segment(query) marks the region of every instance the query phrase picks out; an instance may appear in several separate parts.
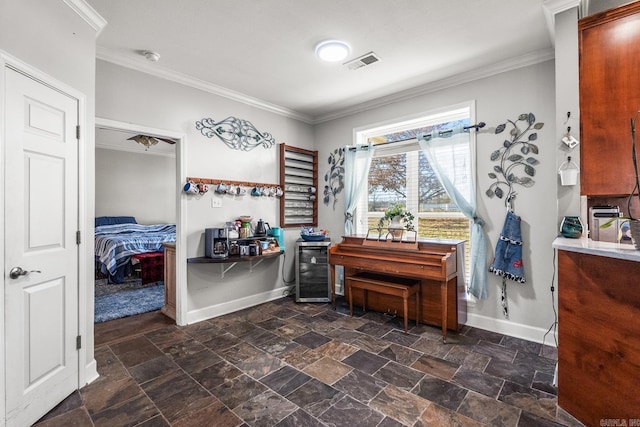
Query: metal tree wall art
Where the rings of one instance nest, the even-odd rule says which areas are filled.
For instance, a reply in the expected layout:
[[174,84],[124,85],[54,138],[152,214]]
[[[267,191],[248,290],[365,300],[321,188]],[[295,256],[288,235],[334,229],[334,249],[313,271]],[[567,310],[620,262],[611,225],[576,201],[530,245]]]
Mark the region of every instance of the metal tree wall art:
[[266,132],[259,132],[252,123],[248,121],[234,117],[229,117],[219,122],[215,122],[212,118],[205,118],[195,123],[197,130],[200,130],[203,135],[209,138],[216,136],[222,140],[229,148],[248,151],[253,149],[260,145],[267,149],[272,147],[276,142],[272,135]]
[[331,198],[333,198],[333,207],[334,211],[337,201],[337,195],[344,189],[344,147],[333,150],[335,151],[328,156],[328,161],[330,168],[328,172],[323,176],[326,183],[324,187],[324,203],[327,207],[330,202]]
[[517,120],[510,120],[496,127],[495,134],[501,134],[510,124],[511,128],[509,139],[505,139],[502,147],[491,153],[490,160],[499,162],[488,175],[495,180],[486,192],[487,196],[492,197],[496,196],[501,199],[506,196],[505,202],[509,202],[515,194],[513,188],[516,183],[524,187],[532,187],[535,183],[534,178],[536,171],[535,166],[540,162],[533,156],[539,153],[538,146],[533,142],[537,140],[537,131],[545,125],[541,122],[536,123],[534,113],[520,114]]

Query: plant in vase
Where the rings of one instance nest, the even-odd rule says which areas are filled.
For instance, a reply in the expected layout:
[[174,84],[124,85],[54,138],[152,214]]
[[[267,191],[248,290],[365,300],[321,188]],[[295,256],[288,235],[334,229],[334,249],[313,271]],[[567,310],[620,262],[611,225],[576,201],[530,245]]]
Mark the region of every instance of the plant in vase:
[[637,250],[640,250],[640,219],[634,218],[631,212],[633,194],[637,192],[638,198],[640,201],[640,180],[638,168],[637,154],[635,136],[637,118],[640,114],[640,109],[630,121],[631,139],[631,147],[632,149],[631,156],[634,168],[635,177],[634,187],[628,197],[627,202],[627,208],[628,216],[614,218],[611,220],[600,226],[600,228],[608,228],[615,222],[622,220],[628,220],[631,235],[634,244]]
[[392,203],[385,211],[384,216],[379,221],[378,226],[380,230],[384,227],[386,222],[388,222],[387,228],[393,239],[397,240],[401,239],[405,229],[410,231],[414,231],[413,221],[415,218],[411,212],[405,209],[403,205],[399,203]]

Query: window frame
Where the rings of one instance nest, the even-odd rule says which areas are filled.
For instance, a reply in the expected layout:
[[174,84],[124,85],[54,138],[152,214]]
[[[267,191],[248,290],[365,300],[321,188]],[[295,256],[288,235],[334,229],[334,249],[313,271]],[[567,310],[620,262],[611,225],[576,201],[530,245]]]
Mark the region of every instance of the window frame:
[[[383,135],[415,129],[468,118],[471,123],[475,123],[475,102],[470,101],[415,115],[408,118],[388,121],[364,128],[354,130],[354,142],[359,145],[367,144],[370,138]],[[374,157],[380,157],[403,153],[415,153],[416,170],[420,148],[417,139],[413,138],[408,140],[382,145],[374,145]],[[360,196],[354,217],[355,232],[359,234],[366,234],[368,230],[367,223],[367,217],[382,217],[384,212],[368,212],[368,186]],[[408,195],[407,200],[407,207],[416,217],[416,229],[419,218],[440,217],[465,218],[464,214],[460,212],[452,212],[445,215],[437,212],[419,212],[418,207],[419,200],[417,196],[411,203]],[[469,158],[470,164],[469,171],[472,183],[476,193],[470,196],[477,198],[478,183],[476,169],[476,137],[474,132],[469,132]],[[469,276],[468,271],[465,271],[465,280],[468,287]],[[470,250],[470,239],[464,243],[469,246],[466,251]],[[418,180],[418,173],[413,173],[414,179]],[[470,264],[466,263],[466,270],[470,269]],[[470,236],[472,224],[469,220]]]

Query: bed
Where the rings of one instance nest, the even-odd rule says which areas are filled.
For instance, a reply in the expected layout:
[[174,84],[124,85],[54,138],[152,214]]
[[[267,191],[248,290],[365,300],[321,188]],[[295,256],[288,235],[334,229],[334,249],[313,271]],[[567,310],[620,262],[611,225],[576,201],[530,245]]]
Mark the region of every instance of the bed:
[[125,277],[131,270],[131,256],[138,254],[163,251],[163,243],[176,241],[176,224],[154,224],[148,225],[138,224],[134,217],[122,217],[97,217],[95,224],[95,247],[96,269],[103,274],[108,275],[109,283],[122,283]]

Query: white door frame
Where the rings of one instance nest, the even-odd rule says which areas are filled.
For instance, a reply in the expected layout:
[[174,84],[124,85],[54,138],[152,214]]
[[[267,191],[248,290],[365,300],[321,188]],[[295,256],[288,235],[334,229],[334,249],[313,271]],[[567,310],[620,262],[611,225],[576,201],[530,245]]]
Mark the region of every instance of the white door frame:
[[95,126],[103,129],[145,134],[166,137],[178,140],[176,147],[176,179],[175,186],[176,208],[176,319],[177,325],[186,325],[188,309],[187,296],[186,241],[186,198],[180,190],[186,179],[185,171],[186,147],[186,134],[174,131],[148,127],[136,124],[96,117]]
[[[4,107],[6,95],[4,90],[6,77],[6,69],[10,68],[68,95],[78,100],[78,122],[82,130],[87,128],[86,103],[86,97],[83,93],[3,51],[0,49],[0,212],[5,212],[5,162],[6,156],[5,149],[6,145],[5,134],[6,130],[4,121],[5,117]],[[4,291],[7,281],[4,245],[5,247],[4,220],[0,229],[0,266],[3,272],[2,291],[0,295],[0,427],[6,424],[6,396],[5,353],[6,349],[5,332],[5,309]],[[93,264],[93,256],[89,259],[87,255],[88,248],[87,243],[91,242],[91,253],[93,253],[93,239],[83,238],[78,247],[78,333],[86,344],[88,327],[86,320],[89,307],[81,302],[87,299],[87,287],[79,285],[85,282],[88,272],[93,270],[89,261]],[[81,133],[78,143],[78,228],[82,236],[87,236],[86,220],[87,180],[86,160],[87,150],[87,131]],[[78,389],[94,379],[92,374],[87,372],[96,364],[92,360],[88,366],[86,345],[79,350],[78,359]]]

